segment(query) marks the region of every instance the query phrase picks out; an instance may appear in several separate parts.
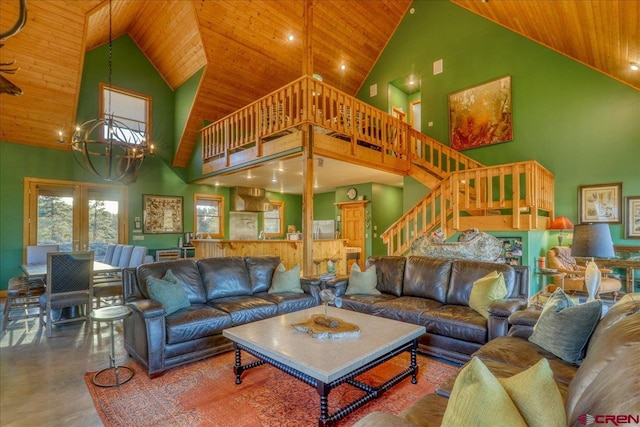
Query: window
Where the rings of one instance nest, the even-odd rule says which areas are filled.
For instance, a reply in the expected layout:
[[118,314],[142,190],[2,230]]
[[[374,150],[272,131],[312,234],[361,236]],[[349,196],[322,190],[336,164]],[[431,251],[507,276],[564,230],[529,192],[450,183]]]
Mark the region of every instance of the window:
[[195,236],[199,238],[220,238],[224,237],[224,200],[223,196],[204,194],[194,194],[194,227]]
[[[103,117],[113,115],[114,120],[119,121],[130,129],[115,128],[115,133],[118,140],[124,140],[141,144],[143,140],[150,131],[151,127],[151,99],[149,96],[118,88],[101,83],[100,110]],[[107,138],[108,127],[106,125],[103,130],[103,138]]]
[[125,243],[127,239],[127,187],[121,186],[29,178],[25,178],[25,199],[27,208],[25,212],[25,245],[59,244],[62,251],[83,250],[94,250],[96,261],[103,257],[107,245],[111,243]]
[[282,237],[284,234],[283,230],[284,226],[284,202],[280,201],[270,201],[274,208],[273,210],[268,211],[264,212],[263,217],[263,230],[266,237]]

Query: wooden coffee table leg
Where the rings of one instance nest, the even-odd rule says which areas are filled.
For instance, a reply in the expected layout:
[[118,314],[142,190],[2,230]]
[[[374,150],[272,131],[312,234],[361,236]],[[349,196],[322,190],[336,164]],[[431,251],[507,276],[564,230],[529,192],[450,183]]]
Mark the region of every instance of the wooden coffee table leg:
[[417,384],[418,367],[417,362],[416,354],[417,350],[417,341],[415,338],[413,341],[413,346],[412,346],[410,351],[411,357],[411,364],[410,366],[413,372],[412,377],[412,381],[411,379],[412,384]]
[[235,359],[234,372],[236,376],[235,384],[241,384],[242,380],[241,381],[241,376],[244,370],[244,369],[241,363],[241,349],[236,345],[238,344],[234,344],[235,352]]
[[330,425],[333,423],[329,420],[328,407],[328,396],[331,390],[331,386],[320,381],[318,381],[317,386],[317,391],[320,397],[320,417],[318,423],[318,427],[325,427]]

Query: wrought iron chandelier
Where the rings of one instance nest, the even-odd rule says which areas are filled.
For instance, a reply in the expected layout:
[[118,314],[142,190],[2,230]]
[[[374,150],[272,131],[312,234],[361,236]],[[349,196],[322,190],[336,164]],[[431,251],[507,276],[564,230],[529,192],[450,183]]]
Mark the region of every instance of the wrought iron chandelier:
[[[154,145],[149,142],[147,132],[133,129],[121,121],[114,119],[114,115],[111,109],[111,90],[108,90],[108,108],[102,117],[87,121],[77,126],[70,143],[74,157],[80,166],[93,175],[108,181],[119,181],[123,183],[129,183],[134,182],[137,176],[138,170],[147,154],[152,155],[155,150]],[[108,88],[112,89],[112,4],[109,0],[109,51]],[[60,130],[58,143],[66,143]]]

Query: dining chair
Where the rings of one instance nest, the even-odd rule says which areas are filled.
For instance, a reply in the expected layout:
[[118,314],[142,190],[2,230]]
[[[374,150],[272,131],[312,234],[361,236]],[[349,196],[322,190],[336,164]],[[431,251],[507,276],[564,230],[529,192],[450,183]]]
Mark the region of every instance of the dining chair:
[[[2,332],[1,330],[0,337],[4,335],[9,322],[17,320],[39,317],[39,297],[45,293],[45,281],[41,278],[29,278],[25,276],[18,276],[9,278],[7,292],[7,296],[3,311]],[[47,262],[46,255],[49,252],[59,252],[59,245],[30,245],[26,247],[26,258],[25,260],[27,264],[44,264]],[[16,314],[19,310],[20,314]]]
[[[118,298],[123,301],[123,282],[122,273],[120,272],[110,276],[94,276],[94,296],[96,304],[96,308],[100,308],[103,303],[109,303],[113,306]],[[147,248],[143,246],[132,246],[131,252],[128,265],[122,267],[134,268],[143,263],[147,252]],[[124,255],[129,252],[128,248],[124,246],[122,253]],[[122,262],[124,256],[120,257]]]
[[103,261],[102,260],[103,263],[111,265],[116,245],[117,244],[108,244],[105,251],[105,255]]
[[[90,318],[93,302],[93,273],[94,251],[82,251],[80,252],[67,252],[47,253],[47,260],[46,292],[40,296],[40,326],[46,326],[47,337],[51,337],[53,323],[60,324],[83,320],[87,321],[90,331],[92,327]],[[61,318],[54,320],[53,310],[84,305],[84,314],[81,309],[79,316],[65,319]]]

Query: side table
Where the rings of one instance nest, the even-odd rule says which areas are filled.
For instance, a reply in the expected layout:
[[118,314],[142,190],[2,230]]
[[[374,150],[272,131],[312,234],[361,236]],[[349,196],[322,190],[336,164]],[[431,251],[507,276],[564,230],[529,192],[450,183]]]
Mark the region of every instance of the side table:
[[[112,306],[98,309],[92,312],[91,316],[93,321],[102,322],[110,322],[110,328],[111,350],[109,367],[101,370],[94,374],[92,381],[96,386],[103,387],[117,387],[129,381],[134,375],[133,369],[127,366],[120,366],[116,365],[115,356],[114,333],[114,322],[126,318],[132,314],[132,310],[126,306]],[[113,377],[107,374],[113,372]],[[100,378],[101,376],[105,377],[102,381]]]

